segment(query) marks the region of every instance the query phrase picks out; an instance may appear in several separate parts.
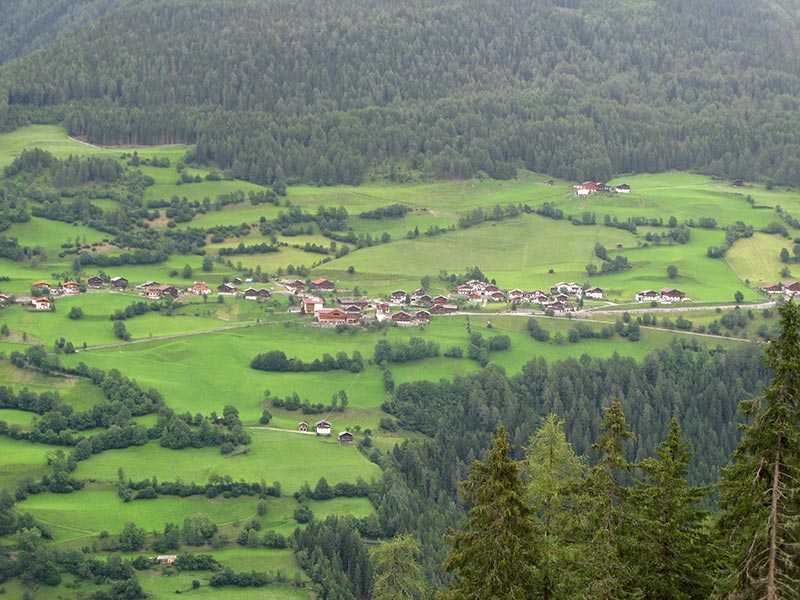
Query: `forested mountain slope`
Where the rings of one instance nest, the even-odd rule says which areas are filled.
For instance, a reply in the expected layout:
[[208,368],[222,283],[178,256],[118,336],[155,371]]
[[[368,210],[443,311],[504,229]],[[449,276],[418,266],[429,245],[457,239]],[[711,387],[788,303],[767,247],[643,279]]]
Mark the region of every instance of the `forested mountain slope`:
[[[197,160],[235,169],[236,175],[264,184],[283,177],[327,183],[356,183],[375,165],[398,162],[440,177],[469,176],[482,170],[495,177],[511,177],[518,166],[573,179],[611,177],[614,173],[690,169],[743,178],[766,177],[787,184],[800,184],[800,126],[797,0],[650,0],[547,0],[524,2],[462,0],[442,2],[372,0],[314,1],[143,0],[128,3],[102,19],[32,55],[6,65],[0,73],[0,87],[8,90],[7,128],[25,120],[34,107],[57,107],[49,117],[64,118],[71,132],[100,143],[197,142]],[[0,124],[5,117],[0,99]]]
[[121,4],[123,0],[24,0],[15,2],[0,3],[0,63],[22,56],[50,43],[55,39],[65,34],[76,30],[101,17]]

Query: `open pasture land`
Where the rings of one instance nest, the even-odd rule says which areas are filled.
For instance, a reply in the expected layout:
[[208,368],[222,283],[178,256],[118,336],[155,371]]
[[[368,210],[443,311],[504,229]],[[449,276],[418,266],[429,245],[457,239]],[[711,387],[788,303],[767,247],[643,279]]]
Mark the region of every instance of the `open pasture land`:
[[[761,287],[791,278],[800,277],[800,268],[794,264],[784,264],[780,258],[781,249],[786,248],[792,257],[793,240],[777,235],[770,235],[756,232],[752,237],[738,240],[726,254],[725,259],[731,267],[742,280],[749,279],[751,287]],[[795,273],[787,277],[783,277],[779,274],[785,266]]]
[[620,241],[627,247],[636,247],[636,241],[629,232],[601,227],[578,228],[564,221],[554,221],[533,214],[496,223],[487,223],[464,230],[460,230],[431,237],[423,237],[370,247],[324,265],[315,271],[329,278],[338,279],[351,264],[357,273],[364,274],[377,283],[381,275],[383,283],[376,291],[389,292],[397,287],[392,284],[397,279],[421,278],[429,275],[434,281],[440,270],[461,274],[467,269],[477,265],[488,277],[496,279],[499,286],[506,289],[520,287],[524,289],[545,288],[559,281],[580,280],[585,277],[585,265],[592,260],[595,244],[599,243],[612,248]]
[[280,482],[284,494],[293,494],[306,481],[313,487],[320,477],[325,477],[331,485],[340,482],[355,482],[359,476],[368,481],[380,475],[380,469],[360,453],[355,445],[340,445],[336,440],[336,431],[340,430],[334,420],[335,431],[331,438],[319,438],[314,435],[254,428],[247,429],[253,440],[247,453],[226,456],[221,454],[218,448],[171,450],[162,448],[157,442],[150,442],[144,446],[104,452],[80,463],[74,474],[79,478],[91,478],[107,483],[116,482],[118,469],[122,466],[127,477],[137,481],[155,476],[161,481],[180,479],[185,482],[205,483],[214,475],[231,476],[234,480]]
[[37,479],[51,470],[47,465],[46,456],[48,452],[52,452],[64,448],[42,444],[35,444],[19,440],[13,440],[4,436],[0,436],[0,454],[3,458],[0,462],[0,490],[5,489],[12,491],[16,488],[17,482],[26,477]]
[[126,503],[117,496],[116,487],[111,485],[99,486],[94,485],[70,494],[55,494],[45,493],[31,496],[17,505],[19,510],[28,512],[51,528],[56,542],[95,537],[103,530],[113,534],[119,533],[127,522],[132,522],[149,532],[162,531],[165,523],[170,522],[182,525],[185,517],[200,513],[206,514],[218,525],[245,520],[256,515],[257,498],[246,496],[228,499],[222,498],[209,499],[204,496],[191,496],[183,498],[175,496],[162,496],[157,499],[133,501]]
[[[26,369],[19,369],[6,360],[0,360],[0,382],[17,392],[26,388],[32,392],[39,393],[46,392],[57,392],[62,401],[73,406],[77,410],[85,410],[97,403],[106,400],[100,389],[87,380],[73,377],[62,377],[50,376]],[[27,347],[20,345],[18,350],[23,351]]]
[[[208,572],[180,572],[166,577],[157,572],[149,572],[137,577],[142,587],[152,600],[164,600],[176,597],[176,591],[188,594],[194,600],[212,599],[217,600],[307,600],[313,597],[307,589],[297,588],[287,584],[273,584],[261,588],[211,587],[208,583],[210,576]],[[200,588],[195,589],[191,588],[193,579],[201,582]]]

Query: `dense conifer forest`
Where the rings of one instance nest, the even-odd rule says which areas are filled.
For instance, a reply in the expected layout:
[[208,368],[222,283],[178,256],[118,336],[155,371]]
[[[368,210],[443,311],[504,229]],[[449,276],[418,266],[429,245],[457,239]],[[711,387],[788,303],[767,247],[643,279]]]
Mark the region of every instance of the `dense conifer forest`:
[[[115,3],[88,2],[68,13],[85,17],[89,24],[43,49],[6,64],[0,73],[0,126],[13,127],[31,120],[64,120],[71,133],[100,144],[197,142],[195,161],[215,164],[251,181],[300,180],[323,184],[358,183],[375,167],[413,169],[434,177],[466,177],[481,173],[498,178],[512,177],[518,166],[570,179],[607,179],[616,173],[695,169],[723,177],[758,178],[791,185],[800,184],[798,94],[797,2],[722,0],[633,2],[550,0],[533,3],[465,0],[447,3],[364,1],[298,3],[279,0],[229,3],[218,0],[130,1],[97,20],[89,18]],[[14,23],[31,7],[6,10]],[[6,59],[29,49],[22,42]]]

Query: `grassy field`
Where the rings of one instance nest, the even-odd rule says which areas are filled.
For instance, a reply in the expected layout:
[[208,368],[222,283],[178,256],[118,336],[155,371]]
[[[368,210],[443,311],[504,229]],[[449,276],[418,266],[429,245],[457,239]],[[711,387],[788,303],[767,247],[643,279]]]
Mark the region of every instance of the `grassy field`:
[[[223,456],[217,448],[187,449],[176,451],[162,448],[155,442],[139,447],[104,452],[80,463],[74,474],[79,478],[91,478],[103,482],[116,482],[118,468],[123,467],[127,477],[138,480],[155,476],[162,481],[177,479],[205,483],[214,475],[230,475],[234,480],[280,482],[284,493],[293,494],[306,482],[313,487],[320,477],[325,477],[331,485],[342,481],[355,482],[359,476],[368,481],[380,475],[380,469],[364,457],[354,445],[339,445],[335,438],[325,439],[311,435],[263,429],[249,429],[253,440],[248,453],[231,456]],[[339,430],[334,420],[335,432]],[[304,466],[298,473],[298,465]]]
[[199,513],[206,514],[218,525],[240,521],[256,516],[256,498],[244,497],[227,499],[219,498],[211,500],[202,496],[192,496],[184,498],[173,496],[163,496],[155,500],[135,501],[126,503],[117,497],[115,486],[91,486],[71,494],[41,494],[30,497],[17,505],[20,510],[29,512],[36,518],[50,527],[56,542],[95,537],[104,531],[114,534],[119,533],[127,522],[132,522],[148,531],[162,531],[165,522],[182,524],[185,517]]
[[37,479],[49,471],[46,461],[47,452],[57,451],[58,447],[41,444],[34,444],[23,441],[16,441],[0,435],[0,454],[4,458],[0,462],[0,489],[14,490],[18,481],[27,477]]

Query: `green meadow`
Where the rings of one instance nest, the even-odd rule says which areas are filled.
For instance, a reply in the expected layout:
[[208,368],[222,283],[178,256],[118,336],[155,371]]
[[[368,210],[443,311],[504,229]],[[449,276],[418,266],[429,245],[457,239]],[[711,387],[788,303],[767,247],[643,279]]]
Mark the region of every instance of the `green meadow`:
[[29,477],[36,479],[49,472],[46,460],[47,453],[56,451],[59,447],[42,444],[34,444],[24,441],[13,440],[4,436],[0,436],[0,456],[4,457],[0,463],[0,489],[12,490],[16,488],[16,483],[23,478]]
[[353,483],[360,477],[368,481],[379,476],[380,469],[360,453],[355,445],[341,445],[336,440],[337,424],[334,420],[334,435],[330,438],[319,438],[314,435],[254,428],[247,429],[253,439],[246,452],[227,456],[221,454],[217,448],[188,448],[177,451],[162,448],[155,442],[122,450],[109,450],[80,463],[74,476],[110,483],[117,481],[118,468],[123,467],[126,476],[136,481],[156,476],[161,481],[181,479],[186,482],[207,483],[210,477],[230,475],[234,480],[280,482],[283,493],[292,494],[306,482],[313,487],[320,477],[325,477],[331,485],[342,481]]
[[203,496],[191,496],[184,498],[173,496],[163,496],[155,500],[142,500],[125,503],[118,497],[114,486],[90,486],[82,490],[68,494],[53,494],[45,493],[32,496],[18,504],[20,510],[28,512],[51,528],[56,542],[95,537],[103,531],[119,533],[127,522],[132,522],[148,531],[161,531],[165,522],[182,524],[184,517],[199,513],[207,514],[218,526],[247,519],[256,515],[256,498],[250,497],[208,499]]

